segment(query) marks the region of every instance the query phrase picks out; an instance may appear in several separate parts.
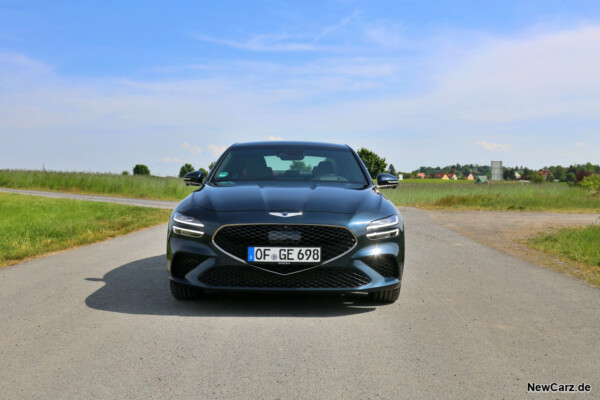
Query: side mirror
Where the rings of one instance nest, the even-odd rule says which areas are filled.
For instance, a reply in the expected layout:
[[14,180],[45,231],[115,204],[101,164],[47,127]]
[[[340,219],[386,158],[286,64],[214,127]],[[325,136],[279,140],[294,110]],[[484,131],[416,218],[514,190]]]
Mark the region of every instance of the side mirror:
[[397,177],[393,175],[384,173],[381,173],[377,175],[377,187],[380,188],[396,188],[399,182]]
[[204,184],[205,175],[204,172],[197,170],[199,171],[193,171],[186,174],[183,179],[187,187],[188,186],[203,186]]

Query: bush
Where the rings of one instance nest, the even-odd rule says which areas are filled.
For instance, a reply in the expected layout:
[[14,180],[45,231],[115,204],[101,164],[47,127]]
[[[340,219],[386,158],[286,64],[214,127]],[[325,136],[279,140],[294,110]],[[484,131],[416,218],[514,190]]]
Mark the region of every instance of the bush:
[[123,170],[121,174],[122,175],[124,176],[129,175],[129,171],[125,170]]
[[544,183],[545,181],[545,177],[541,174],[537,173],[533,173],[530,177],[530,182],[538,184]]
[[591,175],[583,178],[579,185],[580,187],[590,190],[590,194],[595,195],[600,195],[600,175]]
[[136,175],[150,175],[150,171],[148,167],[146,165],[140,164],[138,164],[134,166],[133,170],[133,174]]
[[187,163],[180,168],[179,174],[179,178],[183,178],[186,174],[195,170],[193,166],[191,164]]

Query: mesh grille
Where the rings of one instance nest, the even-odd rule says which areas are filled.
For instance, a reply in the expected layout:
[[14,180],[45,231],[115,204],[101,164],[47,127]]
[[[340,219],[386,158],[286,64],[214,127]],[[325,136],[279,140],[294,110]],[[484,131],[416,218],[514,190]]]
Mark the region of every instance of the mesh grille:
[[383,255],[379,256],[368,257],[361,260],[384,277],[399,277],[398,265],[396,260],[394,256],[388,255]]
[[171,266],[171,275],[176,277],[183,278],[185,277],[185,275],[195,268],[201,263],[207,259],[208,257],[200,255],[187,253],[177,253],[174,257]]
[[[248,247],[258,246],[317,247],[321,247],[321,263],[336,257],[350,250],[357,243],[354,236],[347,228],[313,225],[289,225],[267,224],[258,224],[254,225],[247,225],[227,226],[218,231],[214,238],[215,243],[226,252],[246,261]],[[305,262],[300,268],[301,270],[312,265]]]
[[222,266],[209,269],[200,276],[199,280],[207,285],[215,287],[278,288],[312,288],[316,289],[333,288],[357,288],[366,285],[371,281],[368,275],[359,270],[350,268],[317,268],[291,275],[283,276],[274,274],[251,267]]

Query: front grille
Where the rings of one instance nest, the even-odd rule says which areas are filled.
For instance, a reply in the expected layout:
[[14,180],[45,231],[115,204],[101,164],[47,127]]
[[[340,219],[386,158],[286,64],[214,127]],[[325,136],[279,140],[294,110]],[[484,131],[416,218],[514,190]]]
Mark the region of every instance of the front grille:
[[[241,225],[225,226],[216,233],[213,240],[223,251],[243,260],[247,259],[247,248],[253,246],[296,247],[321,247],[321,263],[325,262],[339,256],[348,251],[356,244],[356,238],[348,229],[341,227],[314,225],[257,224],[251,225]],[[301,269],[312,266],[307,263],[303,263]]]
[[377,272],[384,277],[398,277],[399,273],[398,266],[397,262],[394,256],[388,255],[380,255],[376,256],[373,256],[361,259],[362,261]]
[[243,266],[220,266],[209,269],[199,277],[200,282],[213,287],[250,288],[302,288],[321,289],[344,288],[352,289],[366,285],[371,281],[368,275],[359,270],[351,268],[316,268],[295,274],[286,276],[278,275],[255,268]]
[[208,257],[196,254],[184,253],[176,253],[172,261],[171,266],[171,275],[180,278],[184,278],[186,274],[195,268],[201,263],[207,259]]

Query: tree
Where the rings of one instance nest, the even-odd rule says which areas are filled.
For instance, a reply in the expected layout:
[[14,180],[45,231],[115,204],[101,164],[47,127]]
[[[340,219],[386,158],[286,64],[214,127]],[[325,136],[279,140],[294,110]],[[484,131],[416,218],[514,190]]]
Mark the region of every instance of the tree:
[[203,168],[199,168],[200,171],[203,172],[204,176],[207,176],[208,175],[208,171],[207,170]]
[[295,171],[309,171],[313,169],[310,166],[305,164],[304,161],[297,160],[293,160],[291,165],[290,166],[290,170]]
[[376,178],[377,174],[382,173],[386,170],[387,164],[385,161],[385,158],[382,158],[375,153],[365,148],[360,148],[357,153],[364,163],[368,170],[372,179]]
[[121,174],[121,175],[125,175],[123,176],[128,175],[129,175],[129,171],[125,170],[123,170]]
[[392,165],[394,164],[390,164],[388,170],[389,174],[395,175],[396,176],[397,175],[397,171],[396,171],[394,166]]
[[530,176],[529,178],[530,182],[538,184],[540,184],[545,182],[545,178],[541,173],[537,173],[533,172]]
[[179,173],[179,177],[182,178],[188,173],[193,171],[195,170],[193,166],[189,163],[185,163],[180,169]]
[[212,170],[213,166],[215,165],[215,161],[214,161],[209,164],[208,169],[209,171]]
[[136,175],[150,175],[150,171],[148,167],[146,165],[140,164],[136,164],[133,169],[133,174]]

